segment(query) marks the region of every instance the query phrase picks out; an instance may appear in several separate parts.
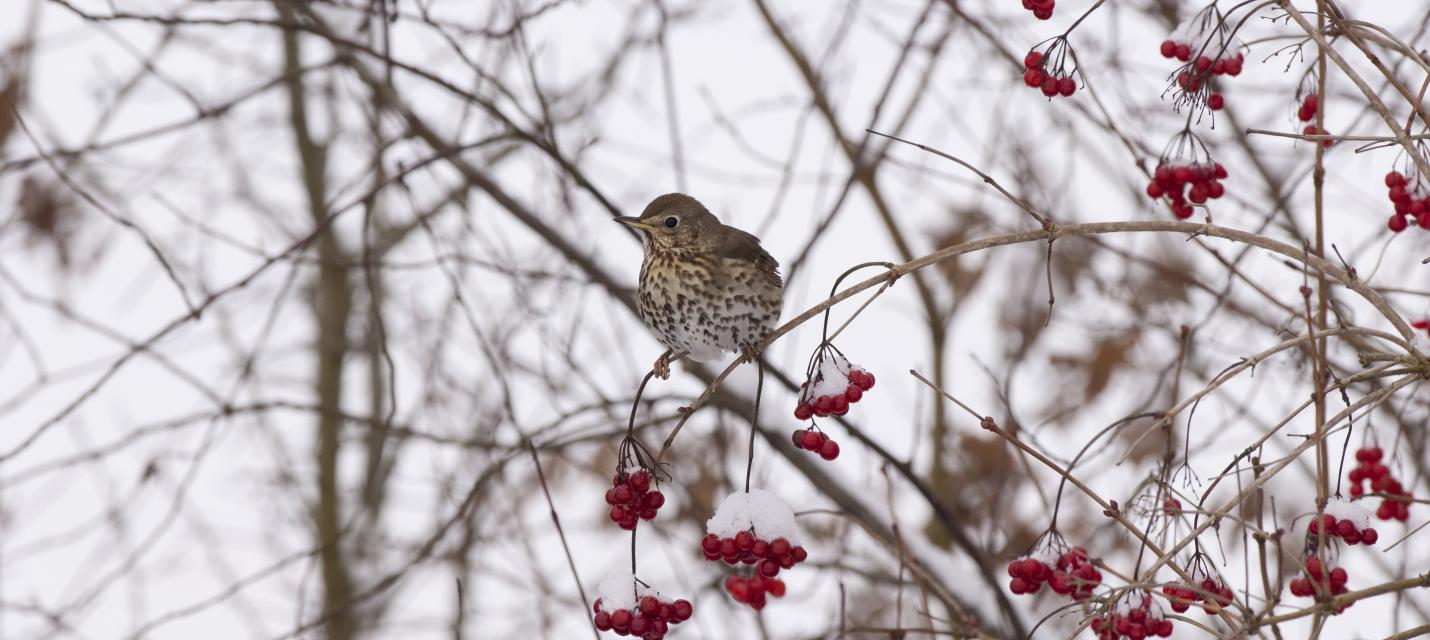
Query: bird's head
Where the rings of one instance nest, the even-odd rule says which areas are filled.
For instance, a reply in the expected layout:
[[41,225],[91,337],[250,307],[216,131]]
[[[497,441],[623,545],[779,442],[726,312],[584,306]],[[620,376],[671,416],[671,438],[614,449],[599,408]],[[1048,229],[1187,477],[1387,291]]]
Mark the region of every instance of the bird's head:
[[696,248],[703,239],[710,239],[721,225],[717,218],[702,204],[690,196],[679,193],[669,193],[658,197],[651,201],[639,217],[618,217],[614,220],[640,232],[646,251],[665,251]]

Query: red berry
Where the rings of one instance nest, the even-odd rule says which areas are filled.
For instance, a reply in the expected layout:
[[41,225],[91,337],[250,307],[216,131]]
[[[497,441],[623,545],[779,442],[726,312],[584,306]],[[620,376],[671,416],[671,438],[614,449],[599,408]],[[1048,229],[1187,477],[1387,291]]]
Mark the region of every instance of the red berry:
[[862,383],[860,386],[866,391],[872,389],[875,384],[875,378],[873,374],[865,371],[862,377]]
[[1059,78],[1057,86],[1059,94],[1065,97],[1070,97],[1076,92],[1076,82],[1070,77],[1064,77],[1060,79]]
[[796,407],[794,413],[796,419],[801,421],[808,420],[814,413],[813,408],[808,404],[801,402]]
[[1344,539],[1349,540],[1353,538],[1359,540],[1359,532],[1352,521],[1348,520],[1340,520],[1336,525],[1335,531],[1336,535]]
[[1207,98],[1207,105],[1211,110],[1216,111],[1223,109],[1224,105],[1224,99],[1222,95],[1213,93]]
[[1407,228],[1408,224],[1404,216],[1400,215],[1392,215],[1389,220],[1388,225],[1389,229],[1393,232],[1398,233],[1403,231]]
[[782,597],[786,591],[785,583],[781,580],[777,579],[769,580],[768,590],[770,594],[776,597]]
[[1213,169],[1214,173],[1214,177],[1219,180],[1222,179],[1226,179],[1229,175],[1227,171],[1224,166],[1219,163],[1214,163]]
[[614,502],[611,504],[627,504],[631,499],[633,494],[631,488],[625,484],[618,486],[613,490]]
[[851,384],[845,391],[845,397],[849,403],[857,403],[861,398],[862,400],[863,390],[857,384]]
[[1175,50],[1176,57],[1181,61],[1186,62],[1191,59],[1191,50],[1189,44],[1177,44]]
[[651,481],[651,475],[643,469],[632,474],[629,479],[629,483],[632,489],[638,494],[643,494],[649,489]]
[[663,495],[658,489],[645,495],[643,499],[643,506],[650,509],[658,509],[663,505],[665,500]]
[[632,616],[630,611],[625,609],[619,609],[610,615],[610,622],[614,628],[628,628],[632,621]]
[[757,539],[755,543],[750,550],[750,554],[755,558],[763,559],[769,555],[769,545],[766,541]]
[[[1406,177],[1402,174],[1396,171],[1391,171],[1385,175],[1385,185],[1388,187],[1404,186],[1407,182]],[[1360,455],[1358,451],[1358,460]],[[1360,451],[1368,451],[1363,449]]]
[[805,561],[808,556],[807,550],[801,546],[795,546],[790,550],[790,555],[797,563]]
[[1177,52],[1177,43],[1169,39],[1162,42],[1160,46],[1160,53],[1165,58],[1171,58],[1175,56]]
[[1044,76],[1041,86],[1042,93],[1047,97],[1052,97],[1058,94],[1058,80],[1051,76]]
[[734,538],[734,543],[737,549],[743,551],[747,551],[753,547],[755,540],[754,535],[749,531],[739,531]]
[[1030,87],[1036,88],[1041,86],[1043,81],[1044,75],[1042,71],[1038,69],[1028,69],[1023,76],[1026,85]]
[[1146,188],[1146,192],[1148,196],[1154,199],[1160,198],[1164,193],[1164,189],[1156,180],[1149,182]]
[[674,614],[673,619],[677,622],[682,622],[689,619],[693,613],[693,606],[689,601],[682,599],[678,599],[672,605]]
[[820,434],[812,430],[810,430],[805,432],[801,439],[801,445],[804,449],[812,451],[818,451],[821,444]]
[[611,615],[603,611],[600,611],[595,614],[593,622],[596,628],[601,631],[608,631],[612,629]]
[[819,452],[821,457],[826,460],[833,460],[839,456],[839,446],[834,440],[827,440],[821,447]]
[[781,537],[782,538],[777,538],[770,543],[770,554],[779,557],[781,557],[789,553],[791,545],[789,543],[786,539]]
[[1043,57],[1041,53],[1036,51],[1031,51],[1025,56],[1024,63],[1026,69],[1033,69],[1041,67]]
[[846,396],[842,394],[834,396],[833,395],[831,412],[835,415],[840,416],[847,414],[849,407],[849,402]]

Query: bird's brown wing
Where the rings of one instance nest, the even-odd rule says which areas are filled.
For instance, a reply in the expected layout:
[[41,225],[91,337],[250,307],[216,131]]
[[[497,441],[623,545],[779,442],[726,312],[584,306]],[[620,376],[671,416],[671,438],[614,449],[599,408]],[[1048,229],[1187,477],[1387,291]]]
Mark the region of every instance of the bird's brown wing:
[[725,232],[720,246],[716,247],[716,252],[720,257],[737,261],[746,264],[754,264],[765,283],[777,290],[782,289],[782,280],[779,270],[779,264],[760,244],[758,239],[753,235],[732,227],[725,226]]

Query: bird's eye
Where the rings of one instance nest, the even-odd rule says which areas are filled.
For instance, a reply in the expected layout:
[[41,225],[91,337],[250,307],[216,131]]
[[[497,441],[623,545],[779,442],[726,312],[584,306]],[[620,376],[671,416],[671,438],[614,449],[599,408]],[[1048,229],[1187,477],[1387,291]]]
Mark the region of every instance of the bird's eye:
[[674,228],[678,223],[678,219],[673,216],[665,218],[664,223],[665,227],[670,228]]

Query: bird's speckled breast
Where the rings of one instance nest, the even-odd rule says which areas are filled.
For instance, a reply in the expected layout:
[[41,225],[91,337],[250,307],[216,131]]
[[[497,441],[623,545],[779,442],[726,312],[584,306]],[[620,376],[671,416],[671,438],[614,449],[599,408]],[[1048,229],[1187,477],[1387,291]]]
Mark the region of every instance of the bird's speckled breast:
[[640,277],[638,310],[643,321],[656,332],[660,342],[668,347],[689,353],[696,360],[712,360],[727,351],[738,351],[765,338],[778,321],[781,303],[781,290],[753,265],[724,258],[702,256],[695,253],[673,250],[648,252],[643,262]]

